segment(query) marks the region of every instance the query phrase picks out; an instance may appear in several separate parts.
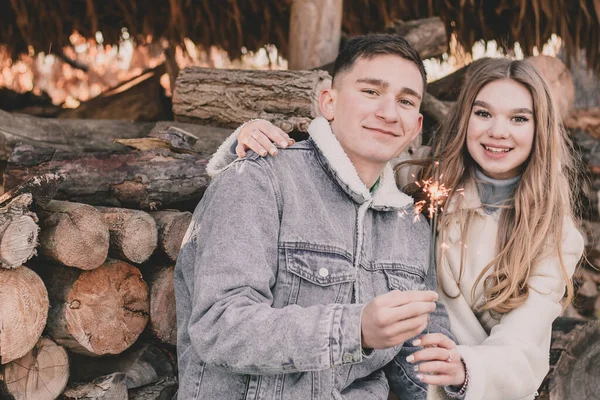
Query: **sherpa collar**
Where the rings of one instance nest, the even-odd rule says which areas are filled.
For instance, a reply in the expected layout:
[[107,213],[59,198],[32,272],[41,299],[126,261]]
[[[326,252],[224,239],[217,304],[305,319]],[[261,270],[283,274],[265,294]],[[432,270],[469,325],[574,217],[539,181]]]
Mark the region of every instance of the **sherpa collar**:
[[362,181],[355,168],[332,131],[329,123],[324,117],[318,117],[311,122],[308,133],[323,157],[321,157],[339,182],[341,187],[356,201],[361,204],[372,199],[372,209],[385,210],[401,209],[413,204],[413,199],[398,189],[395,182],[393,170],[391,164],[387,163],[380,179],[380,183],[373,196]]

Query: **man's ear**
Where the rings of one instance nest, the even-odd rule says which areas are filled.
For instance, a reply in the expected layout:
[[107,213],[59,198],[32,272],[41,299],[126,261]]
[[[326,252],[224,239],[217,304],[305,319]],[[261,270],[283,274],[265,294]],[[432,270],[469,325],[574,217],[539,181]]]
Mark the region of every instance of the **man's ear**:
[[327,88],[322,90],[319,96],[319,108],[320,112],[328,121],[332,121],[334,118],[334,114],[336,93],[333,88]]
[[421,133],[422,129],[423,121],[423,115],[420,113],[419,112],[418,122],[416,126],[415,125],[415,130],[411,135],[411,142],[415,139],[418,134]]

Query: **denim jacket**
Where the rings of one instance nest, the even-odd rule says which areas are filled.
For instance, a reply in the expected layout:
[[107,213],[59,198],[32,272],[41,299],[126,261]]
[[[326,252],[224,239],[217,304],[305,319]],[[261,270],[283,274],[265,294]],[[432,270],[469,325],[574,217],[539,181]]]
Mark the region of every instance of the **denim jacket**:
[[[414,348],[399,346],[365,352],[361,347],[361,315],[365,304],[375,297],[391,290],[417,290],[434,289],[435,276],[428,276],[429,229],[425,220],[415,221],[412,199],[396,188],[391,166],[387,165],[373,196],[363,183],[324,118],[316,118],[309,127],[310,139],[283,151],[276,157],[262,158],[253,153],[228,165],[212,182],[195,212],[182,246],[175,270],[175,286],[178,331],[179,399],[266,399],[307,400],[328,399],[387,400],[389,388],[388,379],[400,399],[426,399],[426,387],[414,378],[414,370],[404,359]],[[448,319],[443,306],[430,315],[430,331],[448,333]],[[227,152],[226,142],[220,150]]]

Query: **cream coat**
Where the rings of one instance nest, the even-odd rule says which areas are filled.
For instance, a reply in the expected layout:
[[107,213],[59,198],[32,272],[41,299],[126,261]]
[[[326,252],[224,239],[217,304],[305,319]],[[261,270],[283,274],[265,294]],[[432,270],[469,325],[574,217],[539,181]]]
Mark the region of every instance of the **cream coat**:
[[[459,344],[458,349],[466,364],[470,378],[466,400],[529,400],[534,398],[535,393],[549,369],[549,355],[552,323],[561,313],[560,301],[564,295],[565,285],[557,255],[546,258],[534,268],[528,282],[530,288],[529,297],[523,305],[496,320],[487,311],[480,315],[472,310],[474,305],[479,303],[483,294],[483,279],[476,288],[474,300],[471,296],[471,290],[481,271],[495,257],[495,244],[500,212],[489,215],[484,212],[474,185],[465,189],[465,198],[455,202],[449,202],[447,212],[453,217],[446,231],[446,244],[437,243],[443,253],[439,275],[447,296],[440,290],[440,298],[446,306],[451,322],[451,329]],[[583,237],[569,220],[565,225],[563,240],[563,261],[571,276],[583,252]],[[460,209],[476,209],[468,231],[465,264],[462,280],[459,280],[461,249],[461,232],[457,222],[457,214]],[[445,395],[443,390],[436,388],[428,396],[432,399],[444,399]]]

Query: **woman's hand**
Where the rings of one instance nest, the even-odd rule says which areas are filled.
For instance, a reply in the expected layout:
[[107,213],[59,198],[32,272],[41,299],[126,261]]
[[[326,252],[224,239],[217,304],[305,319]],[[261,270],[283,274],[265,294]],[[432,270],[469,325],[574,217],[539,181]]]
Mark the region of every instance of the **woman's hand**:
[[411,343],[415,346],[421,346],[425,348],[418,351],[407,357],[407,361],[411,363],[415,363],[415,369],[418,373],[417,377],[423,382],[428,384],[440,386],[463,386],[466,374],[465,367],[460,355],[456,349],[456,344],[446,336],[440,333],[434,333],[425,335]]
[[268,121],[259,119],[246,123],[240,131],[238,137],[238,144],[236,147],[236,154],[242,158],[246,156],[246,150],[249,149],[264,157],[268,154],[276,155],[278,151],[273,142],[284,148],[296,143],[288,134]]

